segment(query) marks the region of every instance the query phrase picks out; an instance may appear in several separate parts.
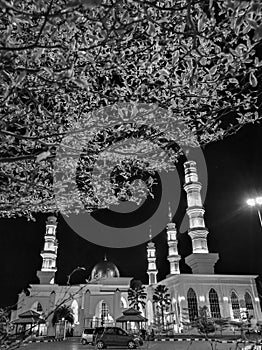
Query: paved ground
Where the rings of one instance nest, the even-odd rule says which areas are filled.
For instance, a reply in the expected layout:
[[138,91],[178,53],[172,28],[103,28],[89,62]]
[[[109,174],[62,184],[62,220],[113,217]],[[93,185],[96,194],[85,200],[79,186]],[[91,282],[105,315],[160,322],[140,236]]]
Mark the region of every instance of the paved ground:
[[[210,343],[206,342],[193,342],[190,346],[190,342],[186,342],[146,342],[143,347],[140,347],[140,350],[201,350],[212,350]],[[65,341],[64,342],[44,343],[34,343],[22,346],[20,349],[29,350],[95,350],[96,348],[90,345],[82,345],[77,342],[73,342]],[[217,343],[216,348],[214,345],[214,350],[228,350],[243,349],[243,346],[237,349],[235,344],[223,344]],[[116,350],[121,348],[108,348]]]

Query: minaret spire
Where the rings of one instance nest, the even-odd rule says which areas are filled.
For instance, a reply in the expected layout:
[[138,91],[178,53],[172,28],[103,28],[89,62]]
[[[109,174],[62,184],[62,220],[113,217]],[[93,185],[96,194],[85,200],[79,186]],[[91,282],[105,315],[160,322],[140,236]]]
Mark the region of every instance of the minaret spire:
[[202,186],[198,179],[197,169],[195,161],[190,160],[184,163],[185,177],[185,181],[184,188],[187,194],[187,202],[188,206],[186,211],[189,218],[189,228],[188,233],[192,241],[193,254],[192,254],[186,258],[186,262],[191,268],[193,273],[205,274],[210,273],[214,273],[214,265],[218,259],[218,254],[213,253],[209,253],[207,242],[208,229],[206,228],[204,218],[205,209],[203,207],[200,193]]
[[156,252],[155,245],[152,241],[152,237],[151,228],[150,226],[149,239],[150,239],[147,245],[147,252],[148,268],[147,272],[149,277],[149,284],[156,284],[157,282],[157,275],[158,271],[156,265]]
[[40,284],[50,284],[54,283],[55,272],[57,271],[56,263],[57,253],[57,249],[58,245],[56,237],[57,218],[53,216],[48,216],[46,224],[46,228],[44,248],[41,253],[43,259],[41,271],[40,270],[37,274],[40,280]]
[[205,226],[204,215],[205,211],[203,207],[202,202],[200,191],[202,187],[201,183],[198,181],[198,177],[196,165],[195,161],[188,161],[184,163],[185,175],[185,181],[184,188],[187,194],[187,204],[188,202],[187,214],[189,218],[189,236],[191,237],[192,243],[193,253],[208,253],[207,239],[208,231]]
[[171,209],[170,204],[170,202],[168,207],[169,211],[169,215],[168,213],[169,218],[169,222],[167,225],[167,234],[168,252],[168,256],[167,258],[170,264],[170,274],[172,275],[176,274],[180,274],[179,262],[181,258],[181,257],[178,253],[178,249],[177,247],[178,243],[177,236],[177,232],[175,223],[172,223],[172,213]]
[[168,204],[168,211],[169,223],[172,223],[173,216],[172,213],[170,202]]

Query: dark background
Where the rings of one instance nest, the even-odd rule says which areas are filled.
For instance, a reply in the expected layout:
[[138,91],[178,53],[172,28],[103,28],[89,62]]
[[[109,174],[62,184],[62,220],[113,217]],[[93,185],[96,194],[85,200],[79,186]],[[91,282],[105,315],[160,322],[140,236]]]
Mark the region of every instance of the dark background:
[[[208,188],[205,203],[206,213],[205,217],[207,226],[210,232],[208,237],[209,251],[220,253],[220,259],[215,268],[216,273],[235,274],[247,274],[262,275],[262,229],[260,225],[256,209],[248,207],[245,202],[247,198],[262,195],[262,125],[257,124],[244,126],[238,133],[223,140],[208,145],[203,150],[206,160],[208,171]],[[36,214],[36,222],[28,221],[24,218],[0,220],[1,233],[0,238],[0,306],[6,306],[14,304],[17,300],[17,294],[31,283],[39,283],[35,272],[41,268],[42,260],[40,255],[44,242],[45,222],[48,215]],[[107,254],[107,258],[118,266],[121,276],[135,277],[147,284],[147,275],[146,244],[130,248],[114,249],[97,246],[85,240],[72,231],[59,215],[58,220],[57,236],[59,243],[57,264],[56,283],[61,284],[66,283],[67,277],[77,266],[85,266],[87,271],[78,271],[72,276],[71,283],[84,283],[90,274],[92,267]],[[167,253],[166,232],[164,231],[154,238],[157,249],[158,280],[163,279],[169,272],[169,265],[167,259]],[[191,241],[186,233],[180,233],[179,238],[179,252],[182,256],[181,267],[181,272],[188,273],[189,269],[184,262],[184,257],[191,253]],[[180,209],[175,218],[178,225],[184,215],[186,204],[186,198],[184,193]]]

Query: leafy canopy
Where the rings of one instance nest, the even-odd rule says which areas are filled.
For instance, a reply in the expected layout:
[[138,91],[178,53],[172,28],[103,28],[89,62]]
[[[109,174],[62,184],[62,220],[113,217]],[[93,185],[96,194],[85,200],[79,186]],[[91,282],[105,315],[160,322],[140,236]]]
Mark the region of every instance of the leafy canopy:
[[[0,211],[2,216],[29,215],[33,212],[48,212],[57,210],[54,192],[55,161],[59,148],[63,155],[57,160],[59,169],[64,169],[56,182],[60,203],[60,210],[66,213],[105,208],[127,198],[138,203],[147,195],[154,182],[153,175],[155,171],[170,170],[176,160],[177,148],[173,144],[197,146],[222,138],[239,129],[243,124],[260,120],[258,83],[261,73],[259,55],[262,33],[262,3],[258,0],[247,1],[215,0],[80,0],[36,1],[0,0],[0,139],[1,184]],[[72,176],[77,173],[77,191],[72,196],[64,196],[72,182]],[[110,112],[102,110],[111,106]]]
[[196,320],[192,322],[192,326],[196,328],[199,332],[199,333],[203,334],[207,337],[209,333],[211,333],[215,332],[215,325],[214,320],[210,317],[208,307],[206,306],[202,306],[204,307],[199,307],[199,315],[196,319]]
[[55,310],[52,318],[52,322],[53,326],[57,323],[63,319],[67,321],[72,324],[74,323],[74,317],[72,309],[68,306],[67,305],[63,305],[61,306]]

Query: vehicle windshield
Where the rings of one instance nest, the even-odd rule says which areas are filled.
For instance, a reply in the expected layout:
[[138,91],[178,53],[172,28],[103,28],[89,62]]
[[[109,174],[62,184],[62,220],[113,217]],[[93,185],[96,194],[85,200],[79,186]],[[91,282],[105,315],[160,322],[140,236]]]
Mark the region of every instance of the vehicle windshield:
[[94,329],[85,329],[84,332],[84,334],[93,334],[94,333]]

